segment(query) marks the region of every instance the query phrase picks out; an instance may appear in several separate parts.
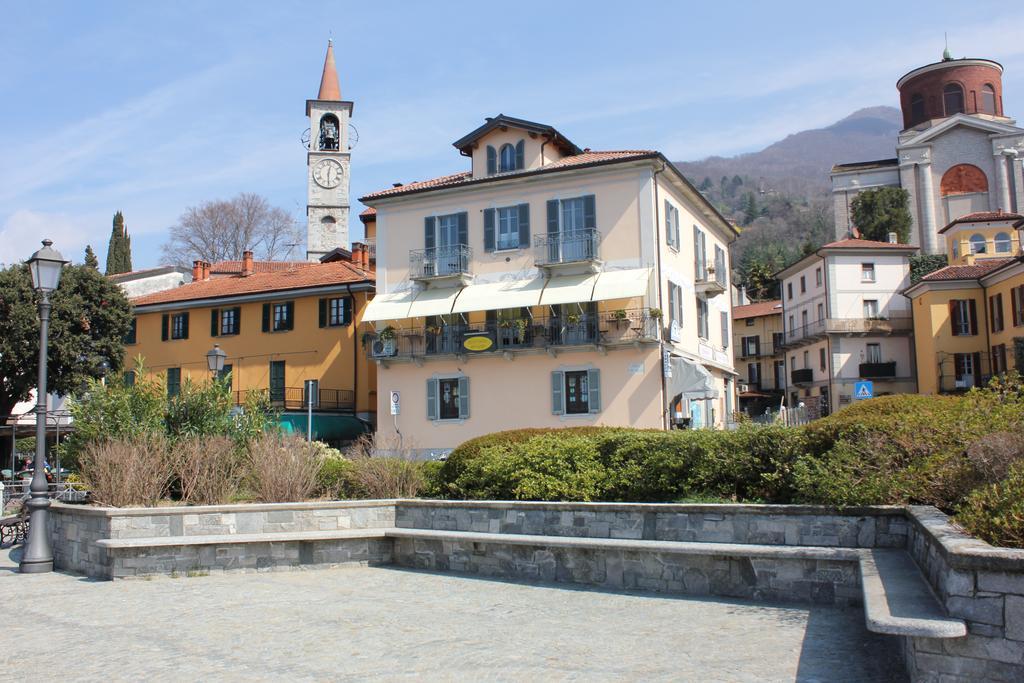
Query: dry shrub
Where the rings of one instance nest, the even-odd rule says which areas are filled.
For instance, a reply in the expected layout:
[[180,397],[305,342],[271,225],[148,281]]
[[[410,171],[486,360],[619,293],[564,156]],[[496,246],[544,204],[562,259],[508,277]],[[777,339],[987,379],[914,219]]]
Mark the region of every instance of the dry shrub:
[[351,446],[346,454],[351,464],[347,476],[352,492],[356,497],[376,499],[387,498],[413,498],[427,485],[422,464],[414,459],[414,446],[395,437],[389,437],[364,435]]
[[168,465],[168,443],[162,435],[152,434],[143,434],[122,439],[92,442],[81,451],[79,462],[80,473],[91,494],[91,499],[95,502],[116,507],[156,505],[167,493],[170,479],[170,471]]
[[249,446],[250,486],[255,499],[264,502],[287,502],[307,500],[317,488],[320,460],[317,449],[302,439],[294,437],[283,437],[270,432],[251,442]]
[[972,469],[976,472],[981,484],[993,484],[1001,481],[1006,478],[1012,465],[1018,461],[1024,459],[1024,433],[1008,432],[996,432],[981,437],[967,448],[966,455]]
[[228,503],[238,489],[240,479],[244,473],[244,463],[239,455],[234,440],[223,436],[185,438],[176,443],[170,453],[172,470],[178,486],[181,500],[185,504],[200,505]]

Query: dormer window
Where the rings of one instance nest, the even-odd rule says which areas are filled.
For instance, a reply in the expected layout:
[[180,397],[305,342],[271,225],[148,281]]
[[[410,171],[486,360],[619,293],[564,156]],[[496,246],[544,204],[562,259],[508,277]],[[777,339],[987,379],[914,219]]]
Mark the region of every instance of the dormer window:
[[969,239],[972,254],[982,254],[986,253],[986,239],[981,233],[974,233]]
[[524,139],[513,145],[509,143],[504,144],[497,150],[492,146],[487,146],[487,171],[488,175],[524,169],[525,143]]
[[1012,241],[1009,233],[1005,232],[1000,232],[995,235],[994,241],[995,251],[997,253],[1010,253],[1012,249]]

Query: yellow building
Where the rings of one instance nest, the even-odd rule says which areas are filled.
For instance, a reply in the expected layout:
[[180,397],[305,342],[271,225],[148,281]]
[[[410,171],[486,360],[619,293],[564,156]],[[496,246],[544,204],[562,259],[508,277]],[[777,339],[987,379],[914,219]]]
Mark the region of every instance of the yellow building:
[[291,264],[283,270],[253,261],[249,251],[237,275],[211,277],[211,272],[231,271],[228,267],[197,262],[192,283],[132,299],[136,319],[125,349],[129,369],[140,359],[146,372],[158,375],[166,382],[168,394],[175,394],[187,378],[201,383],[209,378],[206,354],[216,345],[227,354],[223,375],[229,378],[236,402],[242,404],[251,391],[268,392],[273,405],[282,412],[283,422],[305,432],[306,382],[312,380],[315,416],[314,430],[322,441],[342,441],[363,429],[352,417],[373,424],[376,411],[376,370],[362,349],[357,329],[376,285],[367,250],[357,242],[352,253],[339,249],[327,255],[331,262]]
[[985,384],[990,377],[1012,369],[1021,369],[1019,360],[1024,353],[1024,259],[1021,248],[1021,230],[1024,226],[1024,215],[1001,212],[980,212],[957,218],[942,229],[950,265],[929,274],[905,291],[912,303],[920,394],[932,394],[964,390]]
[[781,299],[733,306],[733,323],[735,367],[740,376],[741,390],[739,394],[740,411],[752,416],[762,415],[766,408],[778,409],[787,386],[785,366],[783,308]]

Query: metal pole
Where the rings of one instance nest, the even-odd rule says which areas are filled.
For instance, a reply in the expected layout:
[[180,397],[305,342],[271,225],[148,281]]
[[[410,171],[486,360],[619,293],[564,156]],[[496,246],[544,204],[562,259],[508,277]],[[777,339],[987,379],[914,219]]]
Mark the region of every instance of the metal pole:
[[33,475],[30,486],[30,497],[26,504],[29,510],[29,530],[20,567],[21,573],[45,573],[53,570],[53,557],[48,518],[50,503],[46,475],[44,470],[47,402],[47,371],[48,331],[51,305],[48,292],[43,289],[39,305],[40,325],[40,338],[36,416],[36,444]]
[[307,408],[307,440],[310,444],[312,440],[312,408],[313,404],[312,393],[312,382],[308,379],[306,382]]

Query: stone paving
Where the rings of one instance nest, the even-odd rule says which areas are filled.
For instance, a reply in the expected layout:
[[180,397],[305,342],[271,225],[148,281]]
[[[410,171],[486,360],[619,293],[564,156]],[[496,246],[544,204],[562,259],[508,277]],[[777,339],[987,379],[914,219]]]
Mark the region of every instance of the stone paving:
[[[20,575],[8,550],[0,558],[0,671],[6,680],[358,680],[530,680],[819,681],[904,681],[894,639],[867,633],[861,609],[768,605],[724,600],[680,599],[641,593],[617,593],[483,580],[456,575],[367,567],[104,582],[68,574]],[[30,645],[41,635],[46,648],[30,655]]]

